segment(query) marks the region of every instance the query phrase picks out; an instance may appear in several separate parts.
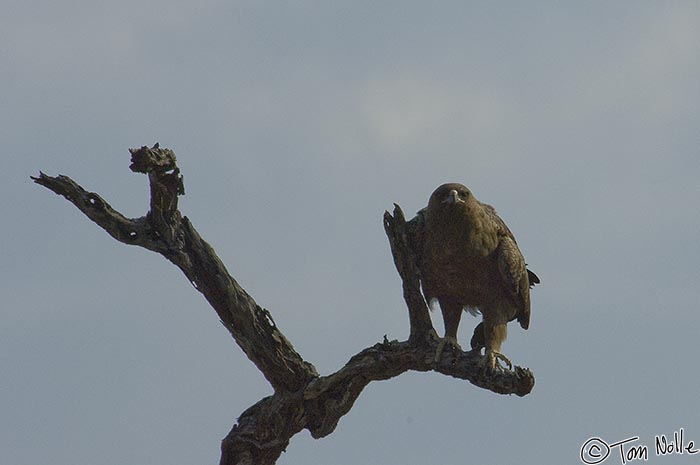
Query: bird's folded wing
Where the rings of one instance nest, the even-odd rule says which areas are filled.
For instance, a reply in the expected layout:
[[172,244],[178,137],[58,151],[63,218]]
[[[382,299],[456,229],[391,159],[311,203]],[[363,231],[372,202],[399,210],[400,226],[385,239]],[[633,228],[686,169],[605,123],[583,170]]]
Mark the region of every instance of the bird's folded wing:
[[517,306],[518,310],[516,316],[522,327],[527,329],[529,325],[530,315],[529,283],[528,273],[524,259],[514,239],[509,234],[501,237],[497,250],[496,249],[498,268],[503,282]]

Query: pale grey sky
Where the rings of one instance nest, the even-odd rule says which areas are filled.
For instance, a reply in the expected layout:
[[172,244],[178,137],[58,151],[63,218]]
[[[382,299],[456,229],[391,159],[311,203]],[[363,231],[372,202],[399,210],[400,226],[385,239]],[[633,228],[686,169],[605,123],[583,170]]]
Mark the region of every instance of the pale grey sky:
[[[157,142],[176,151],[188,191],[180,205],[243,286],[267,309],[300,353],[326,375],[383,337],[406,339],[408,320],[380,216],[397,201],[410,216],[425,205],[434,187],[449,180],[466,183],[481,200],[494,205],[515,233],[530,266],[543,280],[533,292],[532,324],[527,332],[512,324],[503,350],[516,364],[531,367],[537,379],[533,393],[523,398],[501,396],[441,375],[412,373],[369,386],[331,437],[316,441],[305,432],[295,436],[279,464],[404,465],[484,463],[557,465],[579,463],[579,447],[592,435],[613,442],[636,436],[649,450],[649,464],[691,464],[697,455],[655,456],[653,436],[684,428],[686,438],[700,444],[698,350],[700,286],[700,4],[696,2],[438,2],[224,2],[218,1],[24,2],[8,0],[0,20],[0,137],[3,142],[0,340],[0,463],[9,465],[154,464],[218,463],[219,444],[241,412],[271,391],[219,322],[214,312],[173,266],[154,253],[118,244],[66,202],[28,180],[39,171],[69,175],[128,216],[140,216],[147,210],[147,180],[128,171],[128,148]],[[459,332],[464,346],[478,320],[465,316]],[[622,463],[613,454],[604,463]]]

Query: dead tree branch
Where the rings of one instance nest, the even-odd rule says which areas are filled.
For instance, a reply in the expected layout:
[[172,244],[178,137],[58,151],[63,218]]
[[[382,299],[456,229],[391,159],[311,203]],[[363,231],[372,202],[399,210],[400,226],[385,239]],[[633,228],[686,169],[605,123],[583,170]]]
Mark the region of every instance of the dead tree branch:
[[373,381],[390,379],[406,371],[434,371],[468,381],[477,386],[502,394],[527,395],[534,385],[534,377],[528,369],[519,368],[488,375],[480,368],[480,354],[446,351],[437,367],[433,361],[437,343],[430,335],[433,328],[420,288],[416,259],[421,230],[421,214],[407,223],[399,206],[395,204],[394,215],[385,212],[384,224],[396,266],[403,282],[403,294],[409,310],[410,337],[403,342],[385,340],[354,355],[343,368],[328,376],[319,376],[314,366],[302,358],[276,325],[269,311],[259,306],[231,276],[211,246],[204,241],[187,218],[181,215],[177,206],[178,195],[184,195],[184,186],[173,151],[156,146],[132,149],[130,170],[148,175],[150,186],[150,210],[143,218],[126,218],[97,194],[87,191],[67,176],[48,176],[42,173],[32,180],[66,198],[115,239],[126,244],[139,246],[158,253],[180,268],[187,278],[205,297],[240,347],[271,384],[275,394],[263,399],[245,411],[222,443],[221,465],[274,464],[295,433],[307,428],[316,439],[332,433],[340,420],[351,408],[366,385]]

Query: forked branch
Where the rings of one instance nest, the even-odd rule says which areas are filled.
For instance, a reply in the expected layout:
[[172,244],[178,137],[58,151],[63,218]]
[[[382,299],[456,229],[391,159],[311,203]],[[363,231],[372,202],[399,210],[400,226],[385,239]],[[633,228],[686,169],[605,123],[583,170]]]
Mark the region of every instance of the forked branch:
[[350,409],[366,385],[373,381],[390,379],[406,371],[434,371],[465,380],[496,393],[527,395],[534,385],[534,377],[529,370],[518,367],[488,376],[480,367],[478,354],[446,351],[437,367],[433,361],[437,343],[430,335],[433,329],[425,302],[421,293],[416,264],[415,243],[420,240],[420,215],[407,223],[399,206],[395,204],[394,215],[385,212],[384,224],[396,266],[403,282],[403,293],[409,310],[410,338],[403,342],[385,340],[361,351],[337,372],[327,376],[319,376],[314,366],[302,358],[276,325],[269,311],[259,306],[229,273],[211,246],[204,241],[187,218],[181,215],[177,207],[177,197],[184,194],[184,186],[173,151],[156,146],[131,149],[131,170],[148,175],[150,184],[150,210],[143,218],[126,218],[97,194],[87,191],[67,176],[48,176],[42,173],[32,180],[64,197],[113,237],[122,243],[139,246],[158,253],[180,268],[187,278],[205,297],[240,347],[270,383],[274,392],[245,411],[222,443],[221,465],[273,464],[285,449],[292,435],[307,428],[316,439],[333,433],[339,421]]

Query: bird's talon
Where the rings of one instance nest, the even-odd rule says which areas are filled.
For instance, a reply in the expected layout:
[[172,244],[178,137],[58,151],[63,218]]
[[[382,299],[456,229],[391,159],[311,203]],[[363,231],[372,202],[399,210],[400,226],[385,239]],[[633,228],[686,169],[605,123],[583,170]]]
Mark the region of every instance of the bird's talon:
[[[513,365],[511,361],[506,357],[503,355],[499,353],[497,353],[496,356],[496,360],[500,360],[503,361],[508,368],[508,369],[512,371],[513,367]],[[497,363],[497,364],[500,368],[500,364]]]
[[440,341],[437,348],[434,361],[437,365],[441,359],[441,357],[446,345],[448,345],[458,350],[458,351],[462,351],[462,349],[455,337],[446,336],[443,338],[438,338]]
[[505,371],[505,368],[498,361],[502,362],[505,364],[509,371],[512,371],[513,365],[511,361],[504,355],[498,352],[487,350],[484,359],[484,367],[487,371],[492,373],[496,371],[496,370]]

